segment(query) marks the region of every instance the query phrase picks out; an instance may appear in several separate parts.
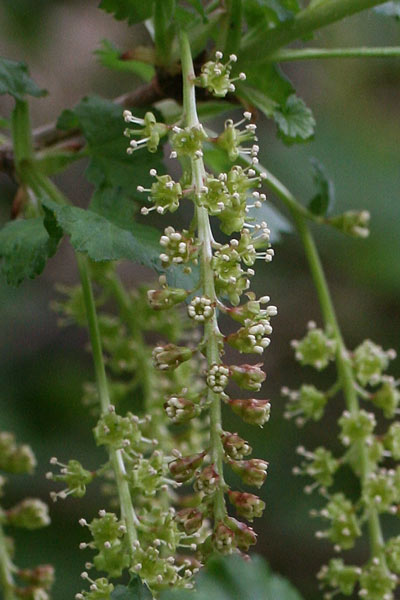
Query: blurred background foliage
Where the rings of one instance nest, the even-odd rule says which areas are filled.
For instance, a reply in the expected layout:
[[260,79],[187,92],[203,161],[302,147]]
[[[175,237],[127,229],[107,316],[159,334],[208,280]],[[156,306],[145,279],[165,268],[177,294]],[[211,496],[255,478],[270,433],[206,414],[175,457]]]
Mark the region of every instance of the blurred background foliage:
[[[304,202],[313,196],[310,156],[321,160],[336,185],[337,209],[367,208],[371,213],[371,235],[366,241],[356,241],[324,228],[315,231],[348,347],[352,348],[367,337],[385,346],[399,349],[400,315],[399,307],[400,195],[399,145],[400,135],[400,59],[334,59],[291,63],[282,66],[318,120],[315,139],[308,144],[287,147],[275,138],[275,125],[260,121],[261,161]],[[7,488],[9,505],[25,495],[47,498],[52,485],[44,478],[50,456],[63,460],[74,457],[93,468],[100,458],[91,436],[92,419],[80,402],[83,382],[93,376],[85,332],[74,329],[58,329],[56,316],[49,308],[56,282],[76,282],[76,264],[66,241],[60,252],[50,261],[42,277],[14,289],[0,281],[0,429],[16,431],[18,440],[31,444],[39,458],[35,478],[15,477]],[[289,340],[302,336],[309,318],[321,322],[316,298],[299,241],[294,234],[285,234],[276,247],[276,259],[266,268],[260,268],[256,280],[257,293],[268,293],[279,308],[271,347],[266,354],[267,383],[263,392],[272,399],[272,419],[264,429],[243,431],[254,447],[255,456],[269,460],[270,472],[263,492],[267,507],[262,522],[258,521],[259,543],[256,549],[269,560],[272,568],[288,576],[308,600],[320,598],[313,576],[330,553],[330,545],[314,538],[318,524],[309,518],[309,509],[318,505],[318,498],[303,495],[304,483],[290,473],[297,460],[295,449],[300,442],[311,449],[322,443],[336,447],[336,417],[344,408],[338,403],[330,407],[323,423],[299,431],[281,418],[284,407],[279,391],[282,385],[296,388],[305,380],[326,385],[333,372],[319,376],[294,364]],[[139,84],[133,75],[109,72],[98,64],[93,53],[104,36],[126,50],[146,39],[146,31],[140,27],[128,28],[97,9],[97,2],[78,0],[0,0],[0,56],[27,62],[37,83],[50,91],[49,97],[31,102],[35,127],[56,119],[63,108],[74,106],[84,94],[95,93],[111,98]],[[56,600],[70,599],[81,586],[79,574],[89,554],[78,549],[82,531],[77,522],[80,517],[90,518],[100,507],[98,492],[93,486],[83,500],[71,499],[51,506],[53,525],[45,530],[22,534],[16,538],[20,565],[52,561],[59,577],[53,594]],[[316,33],[314,44],[320,46],[395,45],[399,43],[400,23],[369,11]],[[79,163],[57,178],[62,189],[76,203],[86,206],[91,190],[83,175],[84,165]],[[10,181],[0,174],[0,220],[7,221],[15,189]],[[124,264],[123,275],[133,286],[152,279],[152,274],[140,267]],[[9,117],[10,104],[5,97],[0,98],[0,116]],[[244,427],[232,414],[226,414],[226,428]],[[349,494],[355,483],[348,473],[340,474]],[[353,554],[364,556],[365,542],[359,544]],[[392,374],[400,374],[400,360],[394,362]]]

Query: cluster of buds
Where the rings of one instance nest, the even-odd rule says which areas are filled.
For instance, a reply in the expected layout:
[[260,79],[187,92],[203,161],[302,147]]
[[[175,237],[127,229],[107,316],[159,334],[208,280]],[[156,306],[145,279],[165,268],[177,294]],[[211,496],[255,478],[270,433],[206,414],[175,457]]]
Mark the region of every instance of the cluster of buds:
[[[276,306],[269,305],[270,297],[262,296],[258,301],[249,288],[256,260],[270,262],[274,254],[269,241],[270,233],[267,223],[257,219],[252,210],[261,207],[266,198],[260,189],[265,175],[256,175],[259,149],[251,113],[245,112],[240,121],[227,120],[222,135],[209,139],[202,125],[191,119],[187,126],[180,122],[171,128],[171,157],[180,159],[184,174],[179,182],[166,175],[150,172],[157,180],[150,189],[138,188],[147,193],[154,207],[142,209],[143,215],[154,209],[161,214],[175,211],[183,197],[194,202],[195,215],[189,230],[177,231],[169,225],[160,240],[161,248],[160,261],[163,269],[174,267],[171,279],[185,281],[185,275],[199,273],[200,281],[187,289],[167,286],[168,275],[160,279],[161,289],[148,292],[149,305],[158,312],[164,312],[186,301],[186,312],[194,324],[204,326],[203,335],[197,349],[177,344],[180,338],[157,344],[152,353],[154,369],[175,379],[174,393],[165,393],[163,400],[164,414],[174,426],[188,425],[185,432],[179,434],[180,444],[170,447],[164,458],[168,461],[169,481],[161,465],[153,465],[153,488],[138,476],[141,464],[145,473],[151,459],[130,459],[127,479],[133,491],[135,477],[139,477],[135,490],[151,489],[155,495],[162,480],[169,486],[193,485],[195,494],[186,498],[180,491],[179,500],[182,507],[170,522],[168,549],[187,546],[202,562],[213,549],[225,553],[246,552],[257,539],[251,527],[229,516],[225,504],[225,493],[229,492],[230,501],[239,516],[251,521],[262,514],[265,504],[263,500],[250,492],[229,490],[224,477],[224,464],[231,468],[246,486],[261,487],[266,478],[268,464],[265,460],[249,457],[252,451],[249,443],[238,434],[223,430],[218,414],[220,402],[226,402],[245,423],[262,426],[270,419],[270,400],[251,398],[231,399],[226,391],[233,384],[251,392],[259,392],[266,376],[261,363],[232,365],[223,362],[224,344],[232,346],[241,353],[261,355],[269,345],[272,331],[270,319],[277,314]],[[175,565],[172,559],[167,569],[153,540],[149,536],[147,549],[143,543],[135,552],[134,570],[154,591],[175,581]],[[234,88],[230,74],[234,57],[226,64],[221,63],[222,53],[217,53],[215,62],[206,62],[196,82],[221,97]],[[249,166],[234,165],[226,172],[216,175],[207,172],[203,162],[204,144],[206,140],[224,149],[232,161],[244,156]],[[197,363],[203,376],[202,385],[178,385],[181,375]],[[236,332],[225,335],[220,331],[218,318],[221,312],[241,324]],[[234,237],[223,244],[215,240],[209,221],[209,216],[216,216],[222,233]],[[146,504],[153,532],[157,526],[153,508]],[[123,423],[119,440],[126,440]],[[142,515],[139,528],[143,527],[147,517]],[[163,546],[165,530],[158,535]],[[130,454],[122,444],[124,456]],[[205,444],[204,433],[210,434]],[[196,447],[198,439],[204,444]],[[244,292],[247,296],[241,304]]]
[[17,474],[26,473],[32,473],[36,465],[36,460],[31,448],[27,445],[17,445],[14,434],[7,432],[0,432],[0,469],[9,473]]
[[226,96],[228,92],[234,93],[235,89],[234,82],[238,80],[243,81],[246,79],[245,73],[241,73],[235,78],[231,78],[231,71],[233,66],[237,61],[237,57],[234,53],[229,56],[229,60],[225,63],[221,62],[223,58],[223,53],[218,50],[215,54],[215,61],[207,61],[202,67],[200,76],[194,81],[197,85],[205,88],[211,93],[217,97],[221,98]]
[[[379,519],[379,513],[397,515],[400,502],[400,466],[394,468],[392,460],[400,460],[400,424],[394,421],[385,433],[376,434],[377,419],[374,413],[356,405],[344,411],[338,420],[340,440],[345,448],[344,454],[336,459],[331,452],[322,446],[311,452],[299,447],[298,452],[304,459],[300,466],[293,468],[295,474],[304,475],[313,479],[313,483],[304,487],[308,494],[318,487],[327,504],[321,511],[311,511],[311,514],[329,520],[329,528],[316,532],[317,538],[328,538],[333,544],[336,552],[352,548],[362,533],[362,527],[369,518]],[[370,600],[394,600],[394,591],[399,584],[400,562],[400,542],[398,538],[393,538],[382,544],[382,552],[374,554],[369,562],[362,566],[347,565],[342,559],[334,559],[320,570],[321,589],[325,589],[324,600],[331,600],[339,593],[350,597],[358,586],[358,597]],[[394,350],[386,350],[367,339],[351,353],[342,351],[342,355],[352,376],[354,393],[381,410],[386,418],[390,419],[396,416],[400,399],[398,388],[399,382],[385,373],[390,360],[396,357]],[[324,393],[311,385],[302,385],[299,391],[281,390],[289,399],[286,417],[296,417],[297,425],[303,425],[308,419],[318,420],[322,418],[327,400],[338,392],[341,386],[339,381]],[[297,359],[303,364],[311,365],[319,369],[326,367],[336,351],[335,343],[327,335],[312,324],[309,332],[304,339],[293,344]],[[327,491],[333,486],[336,472],[341,465],[347,463],[361,480],[360,498],[354,503],[340,491],[332,495]],[[389,468],[381,465],[387,458],[391,461]]]
[[168,226],[159,240],[163,250],[159,257],[164,268],[168,267],[172,264],[176,264],[179,265],[188,263],[192,261],[196,265],[199,248],[198,244],[188,231],[183,230],[182,232],[175,231],[174,227]]
[[291,390],[284,386],[281,391],[282,395],[288,398],[288,402],[286,411],[284,415],[287,419],[295,418],[297,426],[303,426],[309,420],[319,421],[323,416],[325,407],[328,400],[326,394],[317,389],[314,385],[304,384],[297,390]]
[[362,386],[370,385],[375,386],[382,382],[382,373],[388,368],[389,361],[396,358],[396,353],[392,348],[386,351],[370,340],[365,340],[362,344],[355,349],[352,358],[355,375]]

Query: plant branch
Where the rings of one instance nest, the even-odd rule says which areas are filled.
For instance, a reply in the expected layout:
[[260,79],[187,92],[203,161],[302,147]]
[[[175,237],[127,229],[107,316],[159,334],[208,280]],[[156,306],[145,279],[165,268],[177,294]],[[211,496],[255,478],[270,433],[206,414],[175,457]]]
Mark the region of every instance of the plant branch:
[[312,32],[347,17],[385,2],[385,0],[328,0],[306,8],[300,12],[290,21],[285,21],[275,28],[270,30],[265,36],[265,25],[261,24],[255,32],[249,34],[243,41],[241,53],[241,65],[256,60],[258,64],[269,60],[269,54],[291,42],[303,38]]
[[[325,325],[336,341],[337,346],[336,357],[336,364],[347,408],[352,414],[357,414],[360,410],[356,385],[348,351],[345,345],[336,315],[329,288],[320,258],[313,238],[305,217],[299,209],[300,204],[281,182],[274,178],[272,186],[270,176],[265,181],[277,194],[289,209],[303,244],[304,249],[318,297]],[[384,541],[379,516],[375,508],[371,507],[368,513],[368,521],[371,555],[380,559],[386,568],[386,562],[384,552]],[[359,465],[362,487],[364,485],[371,470],[367,447],[360,442],[355,449],[359,457]]]
[[[226,508],[224,494],[223,458],[224,454],[221,436],[222,430],[221,405],[220,396],[208,388],[208,401],[210,405],[210,434],[211,456],[215,470],[219,476],[219,484],[214,497],[214,516],[216,521],[222,521],[226,515]],[[196,206],[196,211],[199,239],[202,245],[201,250],[201,277],[203,292],[213,302],[217,301],[214,283],[214,274],[211,266],[212,252],[212,238],[208,212],[204,207]],[[180,32],[180,39],[183,85],[184,115],[187,127],[199,127],[196,105],[195,90],[193,80],[195,76],[194,71],[189,41],[186,33]],[[206,355],[208,366],[221,363],[219,348],[219,332],[216,312],[213,316],[205,325],[204,332],[206,348]],[[191,159],[192,173],[192,184],[197,196],[203,186],[203,178],[205,174],[204,162],[202,158]]]
[[396,47],[364,47],[342,48],[313,48],[291,49],[281,49],[269,55],[268,59],[272,62],[288,62],[302,60],[341,58],[377,58],[400,57],[400,46]]

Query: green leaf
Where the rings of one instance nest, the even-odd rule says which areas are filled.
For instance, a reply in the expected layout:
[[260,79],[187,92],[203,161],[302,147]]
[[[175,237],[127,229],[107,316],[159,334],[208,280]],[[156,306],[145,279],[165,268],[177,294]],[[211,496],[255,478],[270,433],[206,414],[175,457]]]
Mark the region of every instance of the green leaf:
[[310,109],[305,105],[304,101],[293,94],[287,100],[285,105],[278,108],[274,111],[273,117],[278,126],[279,134],[284,141],[289,144],[297,142],[302,142],[310,140],[314,136],[315,120]]
[[161,600],[286,600],[302,600],[301,596],[289,582],[282,577],[272,574],[263,559],[256,556],[250,561],[246,561],[242,558],[237,556],[215,557],[209,560],[206,567],[201,572],[197,579],[196,591],[169,591],[161,594]]
[[268,29],[275,26],[281,22],[289,20],[293,18],[300,8],[297,0],[243,0],[245,19],[250,27],[254,27]]
[[269,118],[273,117],[275,111],[279,105],[262,91],[258,89],[251,87],[248,85],[242,85],[240,88],[240,95],[242,96],[262,112],[266,116]]
[[127,20],[129,24],[138,23],[144,21],[152,16],[154,0],[101,0],[99,7],[109,13],[112,13],[117,20]]
[[26,278],[32,279],[42,272],[48,259],[55,254],[62,233],[55,226],[50,230],[52,235],[50,235],[41,217],[24,220],[20,219],[9,222],[0,230],[0,257],[2,261],[2,272],[10,285],[17,286]]
[[48,176],[64,171],[68,166],[86,156],[86,151],[64,151],[50,149],[50,150],[36,154],[35,165],[40,172]]
[[400,0],[392,0],[394,1],[387,2],[378,6],[374,7],[374,11],[379,14],[385,16],[395,18],[396,20],[400,20]]
[[120,188],[103,187],[95,191],[90,202],[89,209],[99,215],[100,215],[121,228],[125,228],[127,224],[132,223],[138,208],[137,203],[130,197],[122,192]]
[[4,58],[0,58],[0,94],[10,94],[17,100],[23,101],[25,95],[30,95],[36,97],[41,97],[46,95],[47,91],[39,88],[33,80],[29,76],[28,68],[25,63],[9,60]]
[[208,19],[203,6],[201,0],[188,0],[189,4],[195,9],[202,18],[203,22],[203,23],[207,23]]
[[148,83],[155,75],[155,70],[152,65],[141,61],[121,58],[122,54],[121,53],[112,42],[104,39],[101,43],[103,45],[93,53],[98,57],[100,63],[104,66],[113,70],[133,73],[141,78]]
[[138,576],[134,576],[128,586],[117,585],[111,595],[112,600],[152,600],[153,596],[147,587],[143,584]]
[[103,216],[91,210],[86,210],[72,206],[61,206],[46,198],[42,203],[47,211],[50,222],[52,217],[63,231],[70,236],[71,245],[79,252],[86,253],[92,261],[105,261],[125,259],[140,263],[160,272],[159,257],[160,250],[159,243],[160,234],[156,229],[130,221],[120,226],[112,222]]
[[311,158],[310,161],[312,165],[314,183],[317,189],[317,193],[315,195],[310,201],[308,207],[310,211],[316,215],[321,216],[329,215],[334,205],[335,199],[335,191],[333,181],[328,176],[324,166],[315,158]]
[[[266,97],[282,106],[284,106],[290,96],[294,93],[294,89],[291,83],[278,66],[273,64],[267,63],[260,66],[253,62],[249,65],[242,68],[246,73],[246,83],[237,83],[238,95],[244,94],[244,96],[252,91],[248,88],[254,89],[261,93]],[[264,110],[261,106],[259,110]]]
[[[138,184],[148,188],[153,181],[149,174],[150,168],[156,168],[161,174],[164,170],[161,149],[154,153],[148,152],[146,148],[135,151],[131,156],[126,153],[128,143],[127,139],[123,134],[126,124],[122,117],[123,108],[110,101],[95,96],[85,98],[71,111],[64,111],[61,115],[57,124],[60,129],[80,128],[87,142],[90,162],[86,172],[87,179],[98,188],[107,186],[118,187],[125,192],[143,202],[143,195],[136,190]],[[143,117],[146,110],[133,108],[134,116]]]

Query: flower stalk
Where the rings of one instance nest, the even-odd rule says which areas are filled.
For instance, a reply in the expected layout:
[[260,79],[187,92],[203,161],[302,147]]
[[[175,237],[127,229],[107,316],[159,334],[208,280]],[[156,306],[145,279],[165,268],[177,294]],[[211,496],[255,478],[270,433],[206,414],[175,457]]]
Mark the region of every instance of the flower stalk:
[[[223,457],[224,453],[221,438],[222,431],[221,416],[221,404],[220,395],[208,388],[208,401],[210,405],[210,431],[211,455],[215,470],[219,477],[214,499],[214,514],[216,520],[223,521],[227,513],[224,495]],[[217,303],[214,281],[214,274],[211,263],[213,255],[212,250],[212,236],[209,218],[207,209],[201,206],[196,206],[196,215],[198,230],[198,236],[201,243],[201,259],[200,263],[202,288],[205,296],[209,298],[212,303]],[[180,31],[180,40],[183,86],[184,118],[188,127],[199,127],[199,122],[196,107],[195,88],[194,81],[195,77],[189,41],[186,32]],[[216,311],[204,325],[204,342],[208,367],[221,363],[219,348],[221,336],[219,331]],[[200,157],[191,159],[192,183],[196,197],[200,195],[205,175],[204,160]]]

